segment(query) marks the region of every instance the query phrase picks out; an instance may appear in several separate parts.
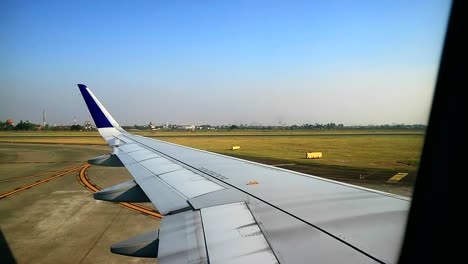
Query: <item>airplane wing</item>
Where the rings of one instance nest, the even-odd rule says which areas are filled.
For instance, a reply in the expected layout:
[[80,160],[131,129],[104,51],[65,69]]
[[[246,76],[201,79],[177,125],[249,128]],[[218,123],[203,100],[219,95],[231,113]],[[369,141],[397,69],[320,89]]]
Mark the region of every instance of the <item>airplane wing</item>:
[[96,199],[120,202],[139,202],[150,201],[164,216],[159,229],[113,245],[111,251],[119,254],[144,257],[157,257],[159,264],[188,263],[397,263],[410,203],[408,198],[351,185],[296,172],[131,134],[124,131],[89,89],[84,84],[77,84],[101,135],[112,148],[111,154],[90,160],[91,164],[126,167],[135,180],[108,188],[94,194]]

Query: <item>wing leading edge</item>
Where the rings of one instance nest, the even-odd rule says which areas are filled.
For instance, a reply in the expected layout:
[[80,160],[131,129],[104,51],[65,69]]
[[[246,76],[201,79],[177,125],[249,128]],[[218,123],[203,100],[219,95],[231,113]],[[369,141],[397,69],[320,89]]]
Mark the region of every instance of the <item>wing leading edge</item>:
[[[130,134],[123,130],[89,89],[85,85],[79,84],[80,90],[95,122],[99,132],[113,149],[107,159],[101,157],[91,160],[91,164],[125,166],[133,177],[133,181],[114,186],[95,194],[95,198],[112,201],[151,201],[160,212],[166,215],[163,219],[159,230],[118,243],[112,247],[112,252],[126,255],[158,257],[158,263],[278,263],[298,263],[309,262],[332,263],[391,263],[397,261],[410,201],[406,198],[247,161]],[[245,184],[253,180],[261,183],[254,185]]]

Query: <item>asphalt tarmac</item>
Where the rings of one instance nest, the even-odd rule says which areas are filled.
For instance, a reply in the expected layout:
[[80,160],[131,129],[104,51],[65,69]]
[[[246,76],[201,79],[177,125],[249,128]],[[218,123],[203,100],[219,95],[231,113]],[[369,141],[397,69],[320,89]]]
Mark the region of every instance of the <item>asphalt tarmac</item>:
[[[11,254],[12,260],[18,263],[155,263],[156,259],[126,257],[110,253],[109,247],[115,243],[159,228],[160,220],[110,202],[93,200],[92,192],[82,185],[78,178],[79,169],[86,163],[87,159],[109,152],[109,148],[104,146],[80,145],[26,144],[2,144],[0,146],[0,194],[8,194],[0,199],[0,227],[3,241],[1,251],[2,263],[8,262],[7,254]],[[99,187],[103,188],[132,179],[125,168],[115,168],[92,166],[87,171],[89,179]],[[150,203],[144,206],[151,207]]]

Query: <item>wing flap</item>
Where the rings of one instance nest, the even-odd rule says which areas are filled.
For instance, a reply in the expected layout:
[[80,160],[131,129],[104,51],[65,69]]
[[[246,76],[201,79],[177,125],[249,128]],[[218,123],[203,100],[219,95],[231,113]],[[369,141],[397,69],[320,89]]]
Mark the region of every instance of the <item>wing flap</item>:
[[187,263],[279,263],[255,220],[248,207],[245,202],[240,202],[205,208],[200,210],[188,211],[164,217],[160,226],[159,235],[158,263],[166,264]]
[[208,263],[205,244],[202,221],[201,220],[200,211],[187,211],[180,213],[164,217],[162,220],[159,233],[158,263],[163,264],[170,264],[203,263]]
[[262,232],[256,222],[252,214],[245,203],[241,202],[205,208],[201,209],[201,214],[206,240],[206,244],[210,262],[215,263],[278,263],[278,262]]

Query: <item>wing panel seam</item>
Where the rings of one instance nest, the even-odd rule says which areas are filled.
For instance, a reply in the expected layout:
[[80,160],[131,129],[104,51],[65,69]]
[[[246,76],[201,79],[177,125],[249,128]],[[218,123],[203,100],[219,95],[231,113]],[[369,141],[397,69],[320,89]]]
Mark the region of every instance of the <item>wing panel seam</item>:
[[162,179],[155,174],[147,168],[140,163],[138,162],[130,156],[128,154],[124,153],[126,155],[134,161],[136,162],[131,164],[132,165],[137,164],[146,170],[146,171],[150,172],[153,176],[165,184],[170,188],[177,194],[187,199],[188,201],[188,198],[179,191]]
[[253,218],[255,222],[259,228],[263,235],[265,239],[265,240],[270,248],[273,254],[278,262],[279,263],[281,263],[274,249],[270,243],[270,242],[267,238],[266,234],[265,233],[263,230],[261,223],[258,221],[252,212],[247,202],[244,202],[249,211]]

